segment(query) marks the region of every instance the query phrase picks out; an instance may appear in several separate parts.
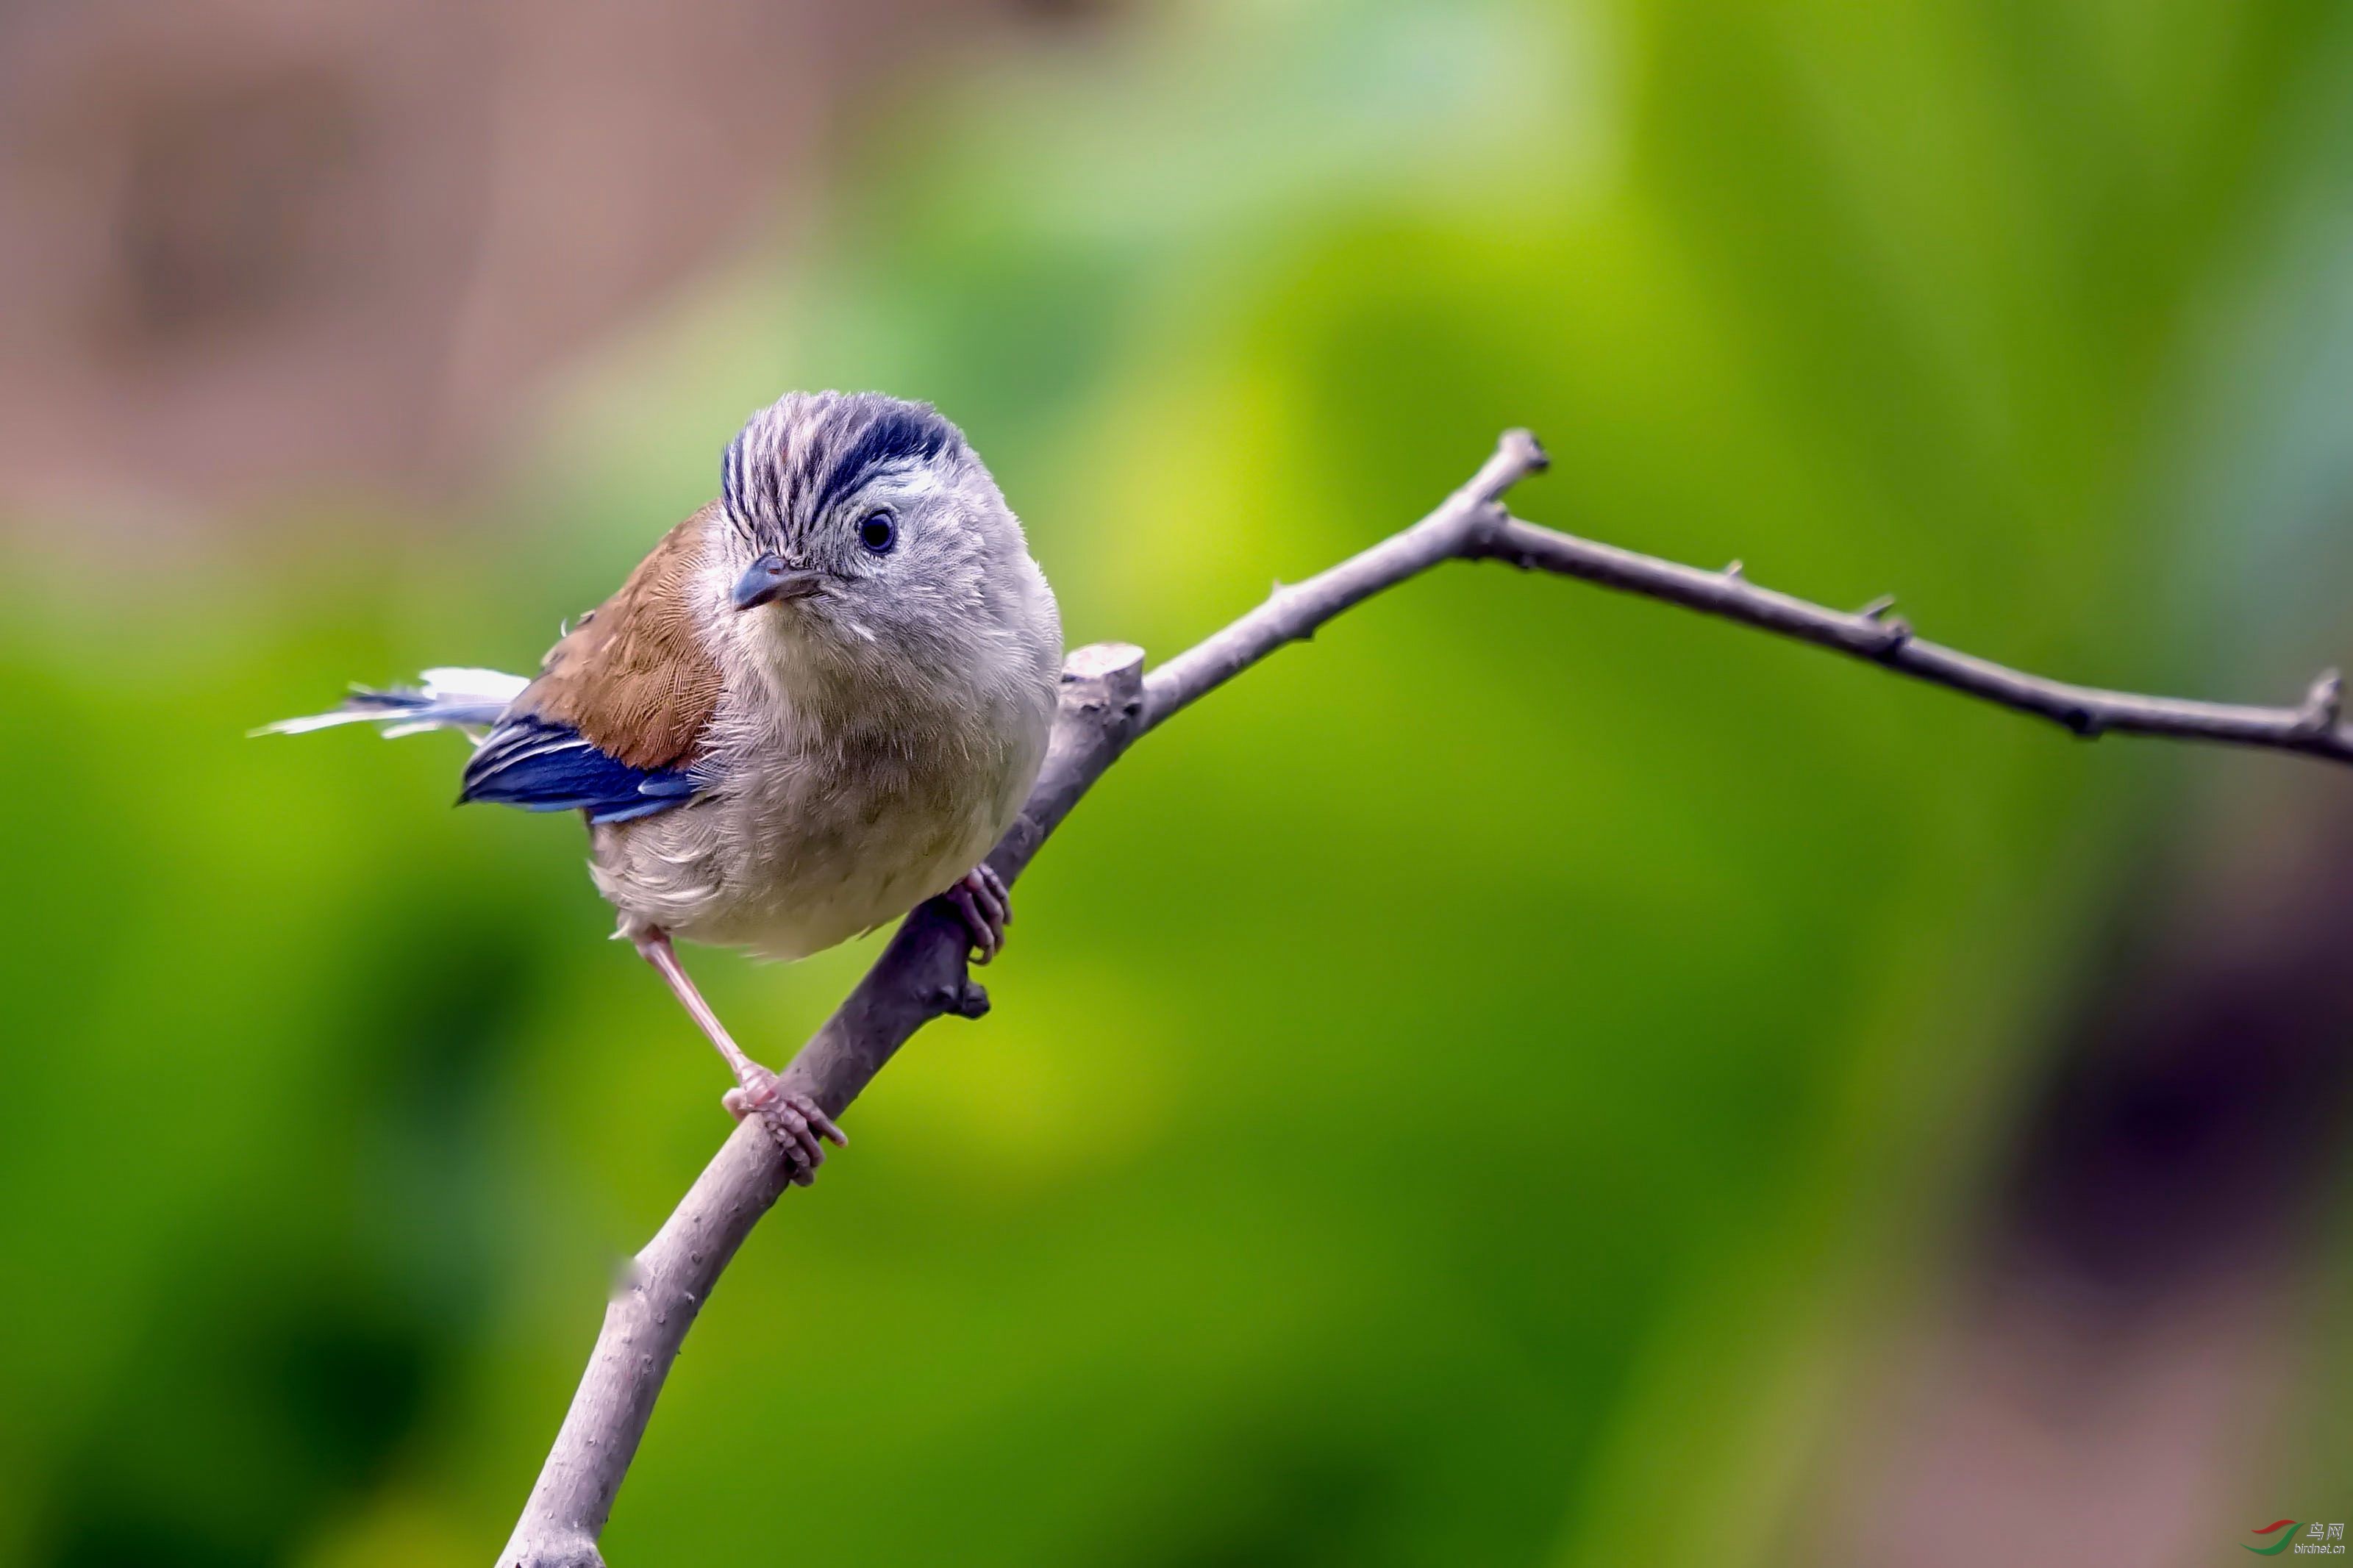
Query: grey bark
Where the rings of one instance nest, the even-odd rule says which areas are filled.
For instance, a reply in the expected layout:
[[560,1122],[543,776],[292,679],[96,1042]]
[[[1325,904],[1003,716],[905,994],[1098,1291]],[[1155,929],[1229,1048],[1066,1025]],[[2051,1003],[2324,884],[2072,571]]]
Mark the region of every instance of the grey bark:
[[2086,740],[2111,731],[2213,742],[2288,751],[2339,762],[2353,761],[2353,734],[2340,721],[2341,681],[2336,670],[2322,672],[2297,707],[2261,707],[2153,697],[2070,684],[2029,675],[1915,637],[1907,623],[1886,614],[1894,601],[1884,598],[1852,613],[1836,611],[1752,584],[1737,564],[1712,573],[1507,519],[1482,534],[1466,554],[1558,574],[1652,597],[1842,652],[1903,674],[2055,721]]
[[[2048,681],[1915,638],[1882,601],[1855,613],[1838,612],[1748,584],[1738,566],[1708,572],[1542,529],[1508,516],[1499,499],[1515,481],[1544,468],[1545,455],[1526,431],[1508,431],[1475,477],[1421,521],[1304,582],[1277,588],[1266,603],[1146,674],[1140,647],[1095,644],[1070,655],[1046,764],[1019,818],[988,858],[1009,885],[1091,786],[1136,739],[1287,643],[1303,639],[1363,599],[1449,560],[1496,560],[1644,595],[1837,650],[1905,674],[2060,722],[2086,738],[2109,731],[2210,740],[2353,761],[2353,736],[2339,721],[2337,676],[2324,675],[2301,707],[2271,709],[2159,699]],[[787,1188],[790,1165],[755,1121],[737,1127],[620,1282],[578,1390],[501,1562],[501,1568],[602,1568],[596,1542],[685,1334],[748,1233]],[[966,930],[955,913],[933,903],[911,913],[849,997],[787,1066],[783,1078],[838,1118],[916,1029],[941,1016],[982,1016],[989,999],[967,973]]]

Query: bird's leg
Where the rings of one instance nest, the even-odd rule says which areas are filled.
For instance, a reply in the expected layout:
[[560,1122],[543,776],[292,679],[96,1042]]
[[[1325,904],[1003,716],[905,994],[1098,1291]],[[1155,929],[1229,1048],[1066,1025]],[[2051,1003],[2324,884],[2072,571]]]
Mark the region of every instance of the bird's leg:
[[794,1169],[793,1182],[808,1186],[825,1158],[822,1139],[846,1147],[848,1137],[807,1094],[784,1092],[777,1075],[752,1059],[731,1037],[685,971],[667,933],[656,929],[634,937],[638,952],[661,974],[683,1007],[727,1062],[739,1085],[723,1097],[723,1104],[736,1120],[755,1112],[782,1146]]
[[944,896],[964,919],[980,963],[987,964],[1003,947],[1012,915],[1008,888],[995,869],[984,861],[953,885]]

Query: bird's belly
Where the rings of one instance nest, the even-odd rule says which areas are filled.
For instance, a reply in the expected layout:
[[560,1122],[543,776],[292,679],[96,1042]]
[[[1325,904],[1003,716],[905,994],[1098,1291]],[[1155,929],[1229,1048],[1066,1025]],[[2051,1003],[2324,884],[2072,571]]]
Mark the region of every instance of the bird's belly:
[[748,948],[775,960],[805,957],[892,921],[953,883],[985,855],[1009,818],[1001,779],[974,779],[964,788],[918,779],[869,780],[849,788],[804,772],[781,771],[667,813],[596,829],[593,870],[601,891],[622,911],[623,926],[655,926],[691,942]]

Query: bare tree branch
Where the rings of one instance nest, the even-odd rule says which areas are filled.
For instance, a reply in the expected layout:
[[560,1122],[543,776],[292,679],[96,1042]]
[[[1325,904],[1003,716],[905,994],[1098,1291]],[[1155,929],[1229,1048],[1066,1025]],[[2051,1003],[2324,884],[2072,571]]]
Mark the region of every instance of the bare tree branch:
[[[1546,460],[1526,431],[1507,432],[1477,476],[1419,522],[1303,583],[1279,587],[1266,603],[1145,675],[1139,647],[1096,644],[1070,655],[1046,765],[1020,816],[989,859],[1010,884],[1090,787],[1137,738],[1290,641],[1302,640],[1363,599],[1451,559],[1497,560],[1648,595],[1849,654],[1894,670],[2060,722],[2084,737],[2116,731],[2234,742],[2353,762],[2353,735],[2339,722],[2337,678],[2324,675],[2301,708],[2267,709],[2158,699],[2051,682],[1915,638],[1884,600],[1851,614],[1833,611],[1747,584],[1737,566],[1710,573],[1536,527],[1508,516],[1499,497]],[[501,1563],[502,1568],[598,1568],[597,1541],[685,1333],[744,1237],[786,1188],[790,1167],[765,1131],[748,1121],[732,1135],[634,1263],[611,1301],[586,1372]],[[849,996],[789,1064],[783,1077],[838,1118],[916,1029],[940,1016],[982,1016],[989,1000],[966,972],[966,930],[955,913],[929,903],[909,916]]]
[[2034,677],[1915,637],[1906,622],[1888,616],[1894,599],[1881,599],[1852,614],[1835,611],[1749,584],[1737,562],[1721,572],[1708,572],[1508,519],[1481,535],[1465,554],[1559,574],[1662,600],[1845,653],[1895,671],[2050,720],[2089,740],[2111,731],[2207,741],[2289,751],[2341,762],[2353,761],[2353,734],[2340,721],[2341,682],[2336,670],[2322,673],[2298,707],[2269,708],[2160,698],[2080,686]]

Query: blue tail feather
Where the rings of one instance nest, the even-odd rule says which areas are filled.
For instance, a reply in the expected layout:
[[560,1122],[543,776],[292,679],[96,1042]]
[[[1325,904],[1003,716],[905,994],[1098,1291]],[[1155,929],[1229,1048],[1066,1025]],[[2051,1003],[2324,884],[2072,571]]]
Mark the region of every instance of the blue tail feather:
[[572,728],[533,716],[517,715],[503,721],[477,751],[466,768],[459,801],[511,805],[534,811],[585,809],[592,823],[617,823],[651,815],[684,804],[704,783],[692,770],[636,768],[599,750]]

